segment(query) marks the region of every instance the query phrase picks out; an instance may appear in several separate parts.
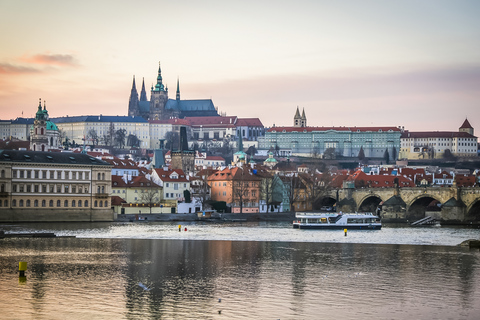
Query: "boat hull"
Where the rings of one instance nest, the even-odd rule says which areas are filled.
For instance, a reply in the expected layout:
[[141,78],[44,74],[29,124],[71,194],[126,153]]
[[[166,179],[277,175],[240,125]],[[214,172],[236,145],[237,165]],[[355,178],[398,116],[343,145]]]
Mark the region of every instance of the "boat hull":
[[380,230],[382,226],[380,225],[336,225],[332,224],[326,225],[304,224],[294,224],[293,226],[294,228],[305,229],[318,229],[329,230],[327,229],[336,230],[341,230],[345,229],[350,230]]

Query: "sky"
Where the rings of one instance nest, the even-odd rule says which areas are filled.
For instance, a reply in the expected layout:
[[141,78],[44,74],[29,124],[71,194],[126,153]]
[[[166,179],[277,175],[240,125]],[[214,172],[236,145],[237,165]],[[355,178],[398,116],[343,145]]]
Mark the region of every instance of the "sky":
[[159,61],[162,69],[163,82],[169,87],[169,98],[175,98],[176,83],[179,78],[182,99],[211,99],[220,112],[241,117],[259,117],[265,126],[291,126],[296,108],[305,109],[308,126],[403,126],[410,131],[456,131],[467,117],[473,127],[480,128],[480,0],[427,1],[340,0],[336,1],[308,0],[286,1],[281,0],[207,1],[120,0],[84,1],[47,0],[37,1],[0,0],[0,120],[34,116],[40,98],[46,102],[50,117],[82,115],[126,115],[134,75],[138,92],[144,78],[149,98],[151,85],[155,83]]

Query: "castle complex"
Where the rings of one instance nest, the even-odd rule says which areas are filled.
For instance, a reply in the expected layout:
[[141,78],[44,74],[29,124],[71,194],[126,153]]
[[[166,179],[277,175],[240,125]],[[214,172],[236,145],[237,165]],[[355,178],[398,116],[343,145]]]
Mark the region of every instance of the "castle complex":
[[144,79],[142,82],[142,89],[139,97],[136,87],[135,78],[133,78],[133,82],[129,100],[128,111],[128,116],[140,116],[147,120],[165,120],[173,118],[183,118],[187,116],[191,117],[214,116],[220,116],[211,99],[187,100],[180,100],[179,80],[177,80],[177,87],[175,99],[168,99],[168,87],[163,84],[160,64],[158,70],[157,83],[151,89],[150,101],[147,100]]

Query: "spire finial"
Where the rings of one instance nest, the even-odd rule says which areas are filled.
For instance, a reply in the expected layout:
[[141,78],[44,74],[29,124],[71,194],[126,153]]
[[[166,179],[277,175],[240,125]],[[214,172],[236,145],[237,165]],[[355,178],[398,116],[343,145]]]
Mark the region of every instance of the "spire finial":
[[44,110],[46,110],[46,101],[44,99]]

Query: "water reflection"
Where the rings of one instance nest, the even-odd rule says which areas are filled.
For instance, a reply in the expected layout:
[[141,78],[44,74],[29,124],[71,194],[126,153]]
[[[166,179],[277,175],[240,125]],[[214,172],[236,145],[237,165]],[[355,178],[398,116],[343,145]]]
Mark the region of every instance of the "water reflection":
[[[212,241],[124,239],[89,239],[60,238],[56,239],[5,239],[0,242],[0,279],[2,286],[0,293],[0,309],[5,319],[162,319],[246,319],[391,318],[395,319],[418,318],[439,318],[474,319],[480,312],[479,252],[457,247],[395,245],[372,245],[349,243],[325,243],[242,241]],[[28,261],[27,282],[23,285],[18,285],[17,261]]]

